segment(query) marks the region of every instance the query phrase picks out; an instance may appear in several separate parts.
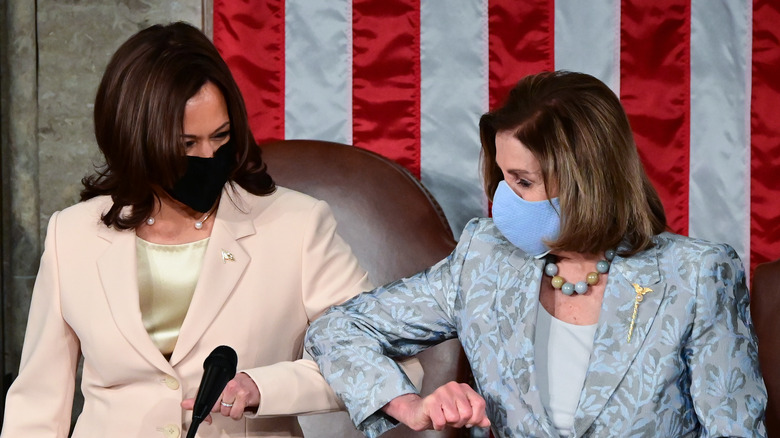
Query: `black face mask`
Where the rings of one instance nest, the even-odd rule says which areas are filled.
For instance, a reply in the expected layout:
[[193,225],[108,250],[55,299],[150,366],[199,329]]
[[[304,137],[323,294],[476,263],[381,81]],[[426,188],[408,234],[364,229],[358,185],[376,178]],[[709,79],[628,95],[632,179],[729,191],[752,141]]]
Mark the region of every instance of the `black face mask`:
[[171,197],[197,211],[204,213],[210,210],[220,195],[235,165],[235,148],[231,140],[218,149],[212,158],[206,158],[191,156],[187,156],[187,167],[185,173],[171,188],[165,190]]

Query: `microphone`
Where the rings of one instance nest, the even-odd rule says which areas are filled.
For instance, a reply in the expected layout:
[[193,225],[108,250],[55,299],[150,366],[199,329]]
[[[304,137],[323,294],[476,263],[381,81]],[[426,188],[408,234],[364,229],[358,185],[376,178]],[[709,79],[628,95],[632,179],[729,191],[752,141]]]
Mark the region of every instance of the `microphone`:
[[226,385],[236,375],[237,357],[236,352],[229,346],[222,345],[215,348],[204,361],[204,372],[194,404],[191,426],[186,436],[188,438],[194,438],[198,427],[201,423],[208,415]]

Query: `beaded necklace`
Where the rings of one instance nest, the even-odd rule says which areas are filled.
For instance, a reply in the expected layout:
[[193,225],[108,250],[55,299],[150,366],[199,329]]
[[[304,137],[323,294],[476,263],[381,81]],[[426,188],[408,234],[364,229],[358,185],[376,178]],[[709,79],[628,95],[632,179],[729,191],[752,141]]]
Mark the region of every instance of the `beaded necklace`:
[[605,258],[597,262],[596,267],[596,271],[588,273],[584,281],[580,281],[575,284],[567,281],[562,277],[558,275],[558,267],[555,261],[557,257],[553,255],[547,255],[544,271],[545,275],[552,277],[551,282],[554,289],[559,289],[565,295],[570,296],[575,293],[580,294],[586,293],[591,285],[597,284],[599,279],[599,274],[603,274],[608,273],[613,259],[615,255],[615,250],[610,249],[605,252]]

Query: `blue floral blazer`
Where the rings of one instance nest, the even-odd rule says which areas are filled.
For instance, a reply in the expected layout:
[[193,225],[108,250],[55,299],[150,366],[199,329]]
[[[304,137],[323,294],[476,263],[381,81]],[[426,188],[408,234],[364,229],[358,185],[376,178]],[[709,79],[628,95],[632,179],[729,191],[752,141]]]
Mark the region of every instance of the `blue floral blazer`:
[[[757,361],[757,345],[749,313],[749,297],[742,263],[731,247],[663,232],[654,238],[655,247],[626,258],[616,257],[611,265],[589,365],[571,434],[578,437],[664,437],[765,436],[763,420],[767,396]],[[423,272],[366,293],[330,310],[310,326],[305,344],[330,384],[344,401],[356,426],[368,436],[378,436],[396,423],[379,409],[398,395],[417,391],[389,356],[412,355],[449,338],[458,337],[470,362],[478,391],[485,399],[495,437],[558,437],[537,389],[533,344],[544,262],[529,256],[508,242],[489,219],[473,219],[466,227],[457,247],[449,257]],[[638,290],[648,289],[639,303],[630,341],[628,337]]]

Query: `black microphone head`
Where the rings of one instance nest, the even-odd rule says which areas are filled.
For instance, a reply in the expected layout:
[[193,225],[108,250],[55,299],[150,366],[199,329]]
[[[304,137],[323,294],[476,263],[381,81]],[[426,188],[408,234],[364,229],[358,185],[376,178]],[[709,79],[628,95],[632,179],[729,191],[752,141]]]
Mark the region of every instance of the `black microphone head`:
[[223,345],[215,348],[204,361],[204,373],[194,402],[191,426],[187,436],[190,438],[195,436],[195,432],[205,417],[209,414],[210,410],[219,398],[226,385],[236,374],[237,360],[237,354],[231,347]]
[[204,370],[210,367],[218,367],[227,370],[232,370],[231,374],[235,374],[237,363],[237,355],[234,349],[226,345],[222,345],[215,348],[204,361]]

